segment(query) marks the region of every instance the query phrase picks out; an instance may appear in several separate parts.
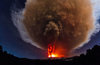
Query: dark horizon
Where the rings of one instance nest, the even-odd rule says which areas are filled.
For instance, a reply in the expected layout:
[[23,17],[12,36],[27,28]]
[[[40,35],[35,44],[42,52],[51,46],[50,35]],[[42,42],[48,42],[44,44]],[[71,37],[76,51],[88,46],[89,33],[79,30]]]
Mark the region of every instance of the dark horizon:
[[100,50],[100,46],[96,45],[91,49],[88,49],[86,53],[87,54],[81,54],[80,56],[76,56],[69,58],[58,58],[60,59],[55,58],[51,59],[53,58],[43,59],[34,59],[20,58],[17,57],[7,53],[7,52],[2,50],[2,46],[0,46],[0,64],[2,65],[6,65],[4,64],[9,65],[21,65],[19,64],[24,65],[34,65],[32,64],[38,65],[42,64],[43,65],[67,65],[65,64],[72,65],[88,65],[86,64],[95,65],[99,65],[100,64],[99,59],[100,61],[100,52],[99,54]]

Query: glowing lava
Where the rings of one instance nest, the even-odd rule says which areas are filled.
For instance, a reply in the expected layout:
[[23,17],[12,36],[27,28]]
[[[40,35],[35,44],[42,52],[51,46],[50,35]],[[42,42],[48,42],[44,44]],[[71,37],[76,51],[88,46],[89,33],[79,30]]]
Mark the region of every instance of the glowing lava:
[[58,57],[58,55],[54,54],[52,54],[47,57],[52,58]]
[[49,44],[48,47],[48,57],[50,58],[54,58],[59,56],[55,53],[55,45]]

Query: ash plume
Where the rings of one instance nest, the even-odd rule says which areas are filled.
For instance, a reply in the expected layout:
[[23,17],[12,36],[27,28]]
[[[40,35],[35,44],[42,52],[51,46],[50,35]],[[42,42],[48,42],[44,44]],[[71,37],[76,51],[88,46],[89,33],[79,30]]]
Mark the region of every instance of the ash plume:
[[[27,0],[25,7],[22,14],[21,12],[21,14],[23,18],[21,18],[20,22],[17,22],[16,20],[12,20],[18,23],[16,26],[18,29],[20,31],[24,31],[22,32],[20,32],[22,37],[23,40],[27,42],[27,40],[33,45],[34,45],[39,48],[47,50],[48,44],[53,43],[56,41],[55,45],[58,50],[55,52],[59,53],[61,52],[58,51],[65,52],[67,51],[67,53],[60,53],[63,54],[67,54],[74,49],[79,47],[83,45],[87,42],[88,42],[91,36],[95,30],[95,28],[96,28],[94,19],[93,14],[93,10],[92,5],[90,0],[49,0]],[[19,25],[21,25],[22,22],[23,27],[21,26],[23,29],[24,30],[21,30]],[[26,38],[23,34],[23,33],[24,32],[27,32],[24,34],[28,36]],[[17,17],[13,18],[15,19]]]

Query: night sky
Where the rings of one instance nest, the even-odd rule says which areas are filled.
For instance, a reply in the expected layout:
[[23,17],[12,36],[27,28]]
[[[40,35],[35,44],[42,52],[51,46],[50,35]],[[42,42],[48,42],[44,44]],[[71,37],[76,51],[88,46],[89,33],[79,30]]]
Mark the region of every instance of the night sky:
[[[13,7],[20,9],[24,8],[25,2],[25,0],[0,0],[0,45],[4,46],[3,47],[3,50],[8,52],[8,53],[18,57],[25,58],[37,59],[38,58],[44,58],[47,54],[45,51],[41,50],[30,44],[25,42],[21,39],[20,35],[17,29],[14,25],[11,19],[11,11]],[[100,32],[98,32],[98,33],[92,36],[90,41],[82,47],[78,49],[74,52],[75,54],[79,54],[84,52],[88,49],[93,47],[95,45],[100,45]],[[100,22],[100,19],[97,19],[98,22]],[[15,6],[12,5],[14,4]]]

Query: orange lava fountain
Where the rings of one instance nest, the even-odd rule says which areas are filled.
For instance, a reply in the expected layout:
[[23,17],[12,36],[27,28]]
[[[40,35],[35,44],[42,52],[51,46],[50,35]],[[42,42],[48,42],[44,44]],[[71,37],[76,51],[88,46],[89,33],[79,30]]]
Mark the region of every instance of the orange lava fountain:
[[48,57],[50,58],[54,58],[59,57],[55,52],[55,45],[49,44],[48,47]]

